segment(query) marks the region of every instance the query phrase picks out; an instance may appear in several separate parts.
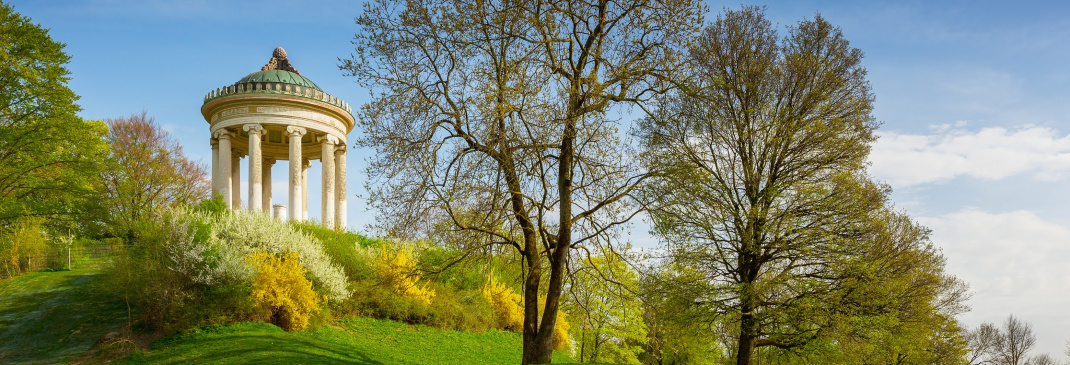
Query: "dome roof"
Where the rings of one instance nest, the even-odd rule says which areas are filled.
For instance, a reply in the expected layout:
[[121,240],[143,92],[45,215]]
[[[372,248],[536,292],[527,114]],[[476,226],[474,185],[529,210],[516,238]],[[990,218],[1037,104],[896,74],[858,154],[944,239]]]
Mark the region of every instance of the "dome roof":
[[321,90],[317,85],[307,78],[296,73],[283,70],[264,70],[252,73],[240,79],[234,84],[251,84],[261,82],[284,83],[296,85]]

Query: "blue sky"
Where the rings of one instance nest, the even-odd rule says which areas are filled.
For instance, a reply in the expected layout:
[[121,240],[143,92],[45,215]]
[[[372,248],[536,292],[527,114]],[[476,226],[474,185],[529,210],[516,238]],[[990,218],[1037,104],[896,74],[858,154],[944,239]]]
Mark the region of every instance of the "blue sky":
[[[765,3],[769,19],[785,27],[817,12],[843,29],[846,37],[866,54],[865,64],[877,100],[874,115],[883,123],[872,156],[871,174],[892,185],[895,205],[932,229],[932,238],[948,258],[948,271],[971,283],[973,310],[960,318],[971,328],[983,321],[1000,322],[1011,313],[1033,324],[1038,337],[1037,352],[1060,357],[1070,334],[1070,224],[1070,15],[1070,4],[1055,2],[921,1],[782,1]],[[202,97],[212,89],[230,84],[266,64],[274,47],[285,47],[294,65],[322,88],[358,107],[369,94],[337,69],[337,58],[349,56],[360,2],[336,1],[19,1],[12,1],[16,11],[51,29],[51,37],[67,44],[74,92],[82,96],[83,118],[121,117],[145,110],[176,136],[190,156],[208,163],[210,156],[208,126],[199,113]],[[362,194],[363,169],[368,152],[349,148],[349,193]],[[371,222],[375,213],[367,211],[361,198],[349,197],[349,227],[361,227]],[[312,191],[309,204],[311,216],[318,218],[319,195]],[[285,184],[280,180],[273,195],[285,205]],[[308,186],[319,186],[318,164],[313,165]],[[709,3],[712,17],[725,5],[737,7],[738,3]],[[645,232],[631,233],[638,244],[651,244]],[[286,164],[277,164],[273,176],[285,178]]]

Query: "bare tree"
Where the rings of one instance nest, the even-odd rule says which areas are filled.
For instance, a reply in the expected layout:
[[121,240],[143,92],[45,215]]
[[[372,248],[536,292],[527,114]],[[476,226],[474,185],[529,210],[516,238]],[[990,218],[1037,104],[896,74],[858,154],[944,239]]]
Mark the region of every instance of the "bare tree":
[[357,142],[377,151],[369,169],[369,189],[372,201],[382,212],[382,226],[389,234],[413,235],[413,227],[430,227],[439,239],[453,237],[467,254],[494,247],[510,247],[522,257],[524,289],[523,363],[550,363],[553,331],[571,251],[594,241],[612,241],[615,230],[640,211],[626,203],[649,174],[636,165],[612,112],[617,106],[638,105],[667,89],[680,61],[678,51],[701,22],[700,7],[690,0],[604,0],[581,2],[562,0],[512,1],[405,1],[381,0],[368,3],[357,21],[356,54],[341,67],[377,91],[358,115],[366,136]]
[[968,345],[968,351],[966,355],[967,365],[977,365],[994,364],[996,356],[1000,350],[1002,339],[999,329],[994,325],[990,323],[982,323],[978,328],[967,332],[964,336]]
[[1042,355],[1037,355],[1029,358],[1025,363],[1027,365],[1059,365],[1057,361],[1052,357],[1048,354],[1040,354]]
[[1034,348],[1036,340],[1031,324],[1024,322],[1012,315],[1010,315],[1003,324],[1001,331],[1001,345],[997,357],[1000,364],[1005,365],[1025,365],[1028,358],[1028,352]]

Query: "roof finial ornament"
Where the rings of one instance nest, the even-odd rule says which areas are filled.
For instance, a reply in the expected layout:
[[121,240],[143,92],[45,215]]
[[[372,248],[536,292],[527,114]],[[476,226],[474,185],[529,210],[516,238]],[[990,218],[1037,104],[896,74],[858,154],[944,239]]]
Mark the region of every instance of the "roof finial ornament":
[[300,72],[294,68],[290,62],[288,61],[286,52],[282,47],[278,47],[273,51],[273,55],[271,59],[261,70],[280,70],[293,72],[300,75]]

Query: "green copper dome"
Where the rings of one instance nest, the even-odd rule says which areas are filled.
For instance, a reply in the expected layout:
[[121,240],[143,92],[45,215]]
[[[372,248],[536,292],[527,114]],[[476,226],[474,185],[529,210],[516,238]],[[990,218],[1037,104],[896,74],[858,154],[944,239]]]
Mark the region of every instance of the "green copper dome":
[[283,70],[264,70],[252,73],[240,79],[235,85],[240,84],[249,84],[261,82],[284,83],[302,86],[323,91],[310,80],[296,73]]

